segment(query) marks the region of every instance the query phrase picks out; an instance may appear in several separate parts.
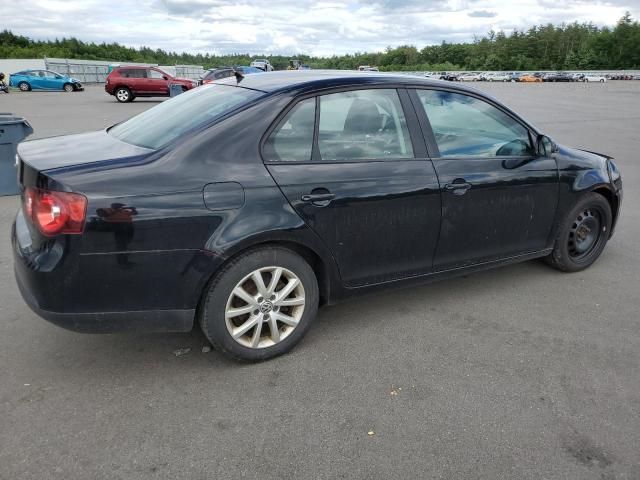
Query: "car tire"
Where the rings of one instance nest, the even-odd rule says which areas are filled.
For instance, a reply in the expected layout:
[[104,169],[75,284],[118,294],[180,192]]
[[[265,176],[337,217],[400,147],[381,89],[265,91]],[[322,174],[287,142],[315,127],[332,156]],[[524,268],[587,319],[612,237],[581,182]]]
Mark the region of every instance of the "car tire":
[[21,81],[18,85],[19,90],[24,92],[31,91],[31,87],[29,83],[25,81]]
[[599,258],[607,243],[612,223],[612,212],[610,204],[604,196],[594,192],[584,195],[566,215],[558,227],[558,231],[552,253],[545,259],[549,265],[558,270],[565,272],[575,272],[583,270],[590,266]]
[[125,103],[133,101],[133,96],[129,88],[125,87],[119,87],[115,90],[114,95],[119,103]]
[[75,89],[73,85],[69,83],[65,83],[67,84],[64,84],[63,89],[65,92],[73,92]]
[[[291,250],[281,247],[271,246],[251,250],[230,261],[213,279],[204,294],[198,313],[198,319],[204,334],[216,350],[233,359],[252,362],[262,361],[288,352],[302,339],[316,317],[319,298],[317,279],[313,270],[303,258]],[[260,288],[255,280],[263,279]]]

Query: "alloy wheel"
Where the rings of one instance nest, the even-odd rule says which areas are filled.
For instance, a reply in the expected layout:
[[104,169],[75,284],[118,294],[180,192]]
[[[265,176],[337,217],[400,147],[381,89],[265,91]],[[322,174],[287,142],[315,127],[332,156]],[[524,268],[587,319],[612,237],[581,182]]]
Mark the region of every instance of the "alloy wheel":
[[124,89],[119,89],[116,93],[116,98],[122,102],[126,102],[129,98],[130,95],[128,91]]
[[228,332],[235,341],[245,347],[252,348],[263,348],[270,347],[283,341],[295,330],[302,318],[305,307],[305,293],[303,285],[298,276],[289,270],[282,267],[271,266],[258,269],[245,276],[235,287],[229,297],[225,309],[225,320]]

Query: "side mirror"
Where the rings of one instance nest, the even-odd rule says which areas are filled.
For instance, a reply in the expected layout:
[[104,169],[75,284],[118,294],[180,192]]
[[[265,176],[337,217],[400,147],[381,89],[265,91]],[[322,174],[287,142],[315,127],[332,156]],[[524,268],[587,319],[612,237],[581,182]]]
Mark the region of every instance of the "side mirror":
[[550,156],[555,153],[559,151],[558,145],[549,137],[545,135],[539,135],[537,139],[537,143],[536,150],[538,155],[546,157]]
[[164,74],[162,78],[165,80],[169,80],[169,77],[165,75]]

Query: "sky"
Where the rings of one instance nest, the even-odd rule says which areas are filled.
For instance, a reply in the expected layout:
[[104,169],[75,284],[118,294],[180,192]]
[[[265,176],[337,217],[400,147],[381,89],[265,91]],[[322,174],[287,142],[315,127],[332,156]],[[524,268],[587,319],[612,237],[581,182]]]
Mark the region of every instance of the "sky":
[[346,1],[280,0],[124,0],[117,2],[110,0],[10,0],[3,3],[0,27],[36,39],[51,39],[73,36],[85,41],[115,42],[134,47],[147,46],[171,51],[197,53],[308,54],[322,56],[347,53],[380,51],[389,46],[414,45],[419,48],[443,42],[467,42],[492,30],[509,32],[544,23],[592,22],[598,25],[613,25],[628,10],[636,20],[640,17],[640,0],[511,0],[350,0]]

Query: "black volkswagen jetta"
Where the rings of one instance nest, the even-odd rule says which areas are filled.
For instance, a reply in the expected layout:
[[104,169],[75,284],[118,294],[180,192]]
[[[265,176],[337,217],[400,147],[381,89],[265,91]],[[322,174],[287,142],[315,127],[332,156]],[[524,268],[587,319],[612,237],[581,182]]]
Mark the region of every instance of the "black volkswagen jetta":
[[60,326],[82,332],[148,331],[189,331],[197,320],[213,345],[235,359],[262,360],[290,350],[302,337],[315,318],[318,306],[388,286],[403,286],[544,256],[552,267],[569,272],[585,269],[599,257],[613,231],[622,199],[621,175],[611,157],[560,146],[495,99],[461,85],[409,76],[307,71],[232,77],[185,93],[105,131],[21,143],[18,158],[23,201],[12,232],[17,282],[26,301],[37,314]]

